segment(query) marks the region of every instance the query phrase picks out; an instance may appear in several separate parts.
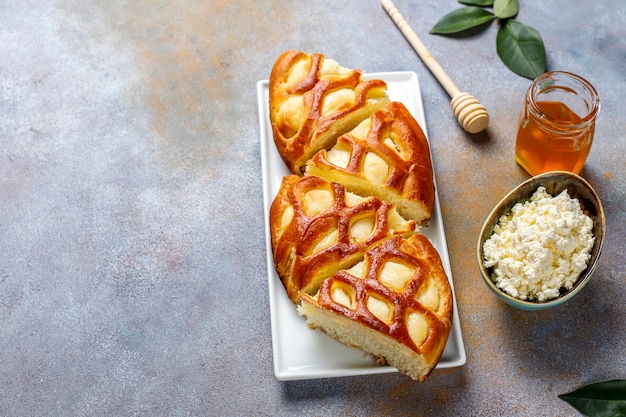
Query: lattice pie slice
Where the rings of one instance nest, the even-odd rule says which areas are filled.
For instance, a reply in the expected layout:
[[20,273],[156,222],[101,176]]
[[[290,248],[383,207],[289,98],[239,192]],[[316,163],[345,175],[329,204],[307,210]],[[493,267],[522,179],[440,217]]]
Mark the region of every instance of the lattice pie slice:
[[301,175],[307,160],[322,148],[330,148],[339,136],[349,131],[374,111],[389,102],[384,81],[380,80],[362,81],[360,70],[341,67],[336,61],[326,58],[321,54],[307,54],[303,52],[291,50],[281,54],[275,63],[271,72],[269,82],[269,99],[270,119],[275,143],[278,151],[288,168],[295,174]]
[[401,215],[417,221],[420,225],[425,225],[431,217],[435,199],[435,190],[429,144],[419,124],[402,103],[392,102],[375,112],[350,132],[340,137],[334,147],[328,151],[322,149],[307,163],[306,174],[322,177],[330,181],[341,183],[350,191],[360,195],[371,195],[394,204]]
[[301,294],[301,304],[298,309],[299,314],[306,316],[309,326],[318,328],[345,344],[358,348],[376,357],[381,363],[387,363],[416,380],[423,381],[434,369],[444,350],[451,327],[453,307],[452,292],[438,253],[425,236],[416,234],[407,239],[397,237],[383,242],[370,249],[362,262],[347,270],[340,270],[333,276],[323,281],[316,295]]
[[275,266],[291,300],[297,304],[301,292],[313,294],[317,291],[322,280],[332,275],[340,269],[350,267],[361,260],[367,250],[377,243],[396,235],[409,236],[415,232],[416,222],[403,219],[391,204],[379,200],[373,197],[363,198],[347,192],[343,186],[323,180],[318,177],[289,175],[284,178],[277,195],[270,209],[270,232]]

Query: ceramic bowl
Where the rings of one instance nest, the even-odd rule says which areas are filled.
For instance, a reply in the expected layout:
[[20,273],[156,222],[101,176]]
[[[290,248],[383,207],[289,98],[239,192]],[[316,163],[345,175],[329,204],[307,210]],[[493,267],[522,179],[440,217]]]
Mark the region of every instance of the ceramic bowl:
[[[485,283],[492,292],[501,300],[514,307],[525,310],[539,310],[557,306],[566,302],[580,292],[590,279],[596,269],[602,248],[605,234],[605,217],[601,202],[596,193],[587,181],[575,174],[563,171],[554,171],[535,176],[527,180],[508,193],[496,206],[487,217],[479,236],[476,253],[480,272]],[[495,226],[503,214],[507,214],[516,203],[529,200],[539,186],[544,186],[550,195],[555,196],[567,188],[570,197],[578,199],[581,204],[584,213],[593,220],[593,233],[595,240],[587,267],[581,274],[578,280],[570,290],[561,293],[559,297],[542,302],[521,300],[511,296],[496,286],[490,277],[491,273],[490,268],[485,268],[483,261],[483,244],[491,235]]]

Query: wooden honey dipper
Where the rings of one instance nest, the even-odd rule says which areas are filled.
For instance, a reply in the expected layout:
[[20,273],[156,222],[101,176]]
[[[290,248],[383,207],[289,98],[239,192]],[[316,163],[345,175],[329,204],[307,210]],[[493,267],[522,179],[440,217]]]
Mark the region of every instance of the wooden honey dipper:
[[424,63],[451,97],[451,105],[457,119],[463,129],[472,134],[481,132],[487,127],[489,120],[489,116],[485,107],[468,92],[461,92],[428,50],[418,36],[413,30],[398,10],[391,0],[381,0],[382,5],[392,19]]

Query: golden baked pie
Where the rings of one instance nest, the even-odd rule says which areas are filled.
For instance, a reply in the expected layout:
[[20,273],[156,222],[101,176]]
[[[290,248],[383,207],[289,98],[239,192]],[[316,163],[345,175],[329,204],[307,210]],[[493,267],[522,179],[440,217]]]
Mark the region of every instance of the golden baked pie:
[[399,102],[391,102],[371,115],[350,132],[338,138],[337,142],[329,151],[322,149],[307,162],[306,174],[322,177],[330,181],[341,183],[350,191],[363,196],[371,195],[394,204],[401,215],[414,220],[424,226],[430,219],[435,200],[435,191],[433,171],[428,141],[419,124],[403,104]]
[[380,243],[367,252],[364,260],[348,270],[343,269],[321,283],[319,291],[314,295],[302,294],[298,313],[306,316],[309,326],[320,329],[343,343],[360,349],[378,358],[379,362],[389,364],[417,381],[423,381],[434,369],[444,350],[451,327],[453,308],[452,292],[438,253],[425,236],[416,234],[406,239],[398,236]]
[[270,231],[274,262],[278,275],[283,283],[292,302],[297,303],[301,292],[313,294],[317,291],[322,280],[334,274],[337,270],[350,267],[362,259],[366,251],[376,243],[396,235],[407,236],[415,233],[416,223],[402,218],[391,204],[372,197],[364,198],[348,192],[342,185],[330,182],[318,177],[289,175],[284,177],[277,195],[270,208]]
[[326,58],[321,54],[307,54],[301,51],[289,50],[280,55],[272,69],[269,81],[269,109],[274,141],[283,160],[292,173],[301,175],[307,160],[321,149],[331,147],[339,136],[351,130],[374,111],[389,102],[384,81],[380,80],[362,81],[360,70],[344,68],[335,61]]
[[426,237],[417,233],[419,227],[428,223],[435,203],[435,186],[429,145],[422,128],[402,103],[390,101],[386,91],[387,85],[383,80],[364,81],[359,70],[346,68],[320,54],[311,54],[293,50],[282,53],[272,68],[269,84],[269,111],[274,141],[279,154],[291,173],[284,177],[270,208],[269,223],[274,266],[288,296],[310,327],[316,327],[345,344],[359,348],[421,382],[432,372],[441,357],[450,333],[453,309],[452,291],[438,253]]

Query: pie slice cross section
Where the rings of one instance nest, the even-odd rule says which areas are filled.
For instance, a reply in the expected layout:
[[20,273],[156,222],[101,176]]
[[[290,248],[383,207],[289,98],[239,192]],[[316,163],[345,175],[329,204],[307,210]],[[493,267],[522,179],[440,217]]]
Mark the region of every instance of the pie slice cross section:
[[362,71],[340,66],[337,62],[318,53],[309,54],[295,50],[289,50],[280,55],[273,66],[269,80],[269,112],[274,141],[278,152],[291,172],[298,175],[302,175],[307,160],[321,149],[331,147],[339,136],[351,130],[372,113],[390,101],[387,92],[387,85],[382,79],[362,80]]
[[414,220],[421,225],[426,225],[431,217],[435,201],[435,187],[429,143],[420,125],[402,103],[393,101],[376,111],[351,131],[341,136],[330,150],[322,149],[307,162],[306,173],[343,184],[351,192],[364,196],[373,195],[380,199],[394,204],[401,215]]
[[322,280],[332,275],[339,269],[351,267],[363,259],[365,252],[379,242],[395,236],[407,237],[415,233],[417,227],[415,221],[405,219],[399,215],[393,205],[373,197],[364,198],[348,192],[340,184],[329,182],[319,177],[288,175],[284,177],[277,195],[270,208],[270,231],[274,262],[277,272],[292,302],[297,303],[302,292],[312,294],[317,291]]
[[358,348],[376,357],[380,363],[391,365],[415,380],[424,381],[436,366],[445,348],[451,328],[453,309],[453,297],[451,288],[438,253],[427,238],[419,233],[405,239],[398,236],[380,243],[367,252],[363,261],[351,268],[341,270],[321,283],[319,291],[314,295],[302,294],[298,313],[306,317],[309,327],[318,328],[344,344]]

